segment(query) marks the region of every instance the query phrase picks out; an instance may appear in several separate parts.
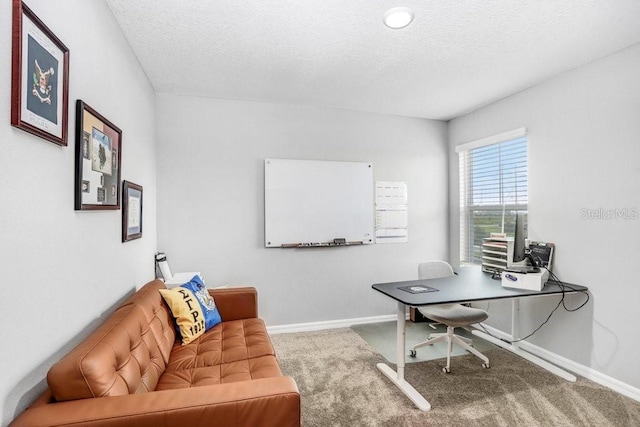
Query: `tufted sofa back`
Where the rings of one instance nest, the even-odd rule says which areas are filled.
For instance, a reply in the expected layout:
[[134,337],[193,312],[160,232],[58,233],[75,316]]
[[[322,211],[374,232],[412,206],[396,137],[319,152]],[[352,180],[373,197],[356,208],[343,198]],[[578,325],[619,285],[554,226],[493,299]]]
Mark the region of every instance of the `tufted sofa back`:
[[148,283],[131,297],[119,308],[94,332],[49,370],[47,380],[54,399],[58,401],[139,393],[155,390],[158,380],[166,368],[170,352],[175,340],[175,333],[171,316],[163,302],[158,289],[164,288],[164,284],[157,280]]

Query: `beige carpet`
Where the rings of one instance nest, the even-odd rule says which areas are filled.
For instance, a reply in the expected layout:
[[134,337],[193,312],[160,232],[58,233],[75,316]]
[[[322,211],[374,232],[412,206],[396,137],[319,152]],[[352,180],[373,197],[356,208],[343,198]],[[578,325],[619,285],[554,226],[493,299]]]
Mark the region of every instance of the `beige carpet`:
[[475,358],[469,355],[453,358],[451,374],[441,373],[442,360],[408,364],[406,368],[406,379],[433,405],[430,412],[419,411],[376,367],[377,362],[387,362],[365,341],[350,328],[325,331],[275,335],[271,337],[283,372],[295,378],[301,392],[303,421],[304,427],[352,426],[640,426],[640,403],[613,392],[606,388],[581,378],[575,383],[568,382],[504,350],[499,349],[486,352],[491,361],[491,369],[483,369]]

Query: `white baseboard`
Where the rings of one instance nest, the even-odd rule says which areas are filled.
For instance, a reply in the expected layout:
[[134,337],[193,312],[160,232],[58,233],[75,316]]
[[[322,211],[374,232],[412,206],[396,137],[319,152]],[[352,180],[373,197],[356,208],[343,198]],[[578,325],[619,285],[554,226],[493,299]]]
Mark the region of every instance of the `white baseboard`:
[[[520,341],[520,347],[534,355],[596,383],[611,389],[616,392],[634,400],[640,402],[640,389],[629,385],[593,369],[578,363],[526,341]],[[485,325],[483,326],[494,336],[508,339],[512,339],[509,335],[498,329]]]

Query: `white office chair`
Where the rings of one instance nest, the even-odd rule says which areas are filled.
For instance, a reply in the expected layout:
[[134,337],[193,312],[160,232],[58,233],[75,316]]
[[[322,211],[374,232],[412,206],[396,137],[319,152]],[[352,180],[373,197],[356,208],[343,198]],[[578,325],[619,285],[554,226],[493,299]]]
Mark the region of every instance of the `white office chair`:
[[[443,372],[450,373],[450,360],[453,342],[480,358],[484,363],[481,365],[485,368],[490,368],[489,359],[477,350],[471,346],[471,340],[454,334],[455,327],[467,327],[473,324],[481,322],[488,318],[488,314],[485,310],[464,306],[460,304],[447,304],[443,305],[418,307],[417,308],[422,315],[430,319],[447,326],[447,332],[443,333],[431,334],[427,341],[414,345],[409,353],[411,357],[416,357],[416,349],[427,345],[431,345],[440,341],[446,341],[448,345],[447,350],[447,366],[443,368]],[[454,275],[453,270],[449,264],[443,261],[428,261],[423,263],[419,264],[418,273],[420,279],[433,279],[437,278],[450,277]]]

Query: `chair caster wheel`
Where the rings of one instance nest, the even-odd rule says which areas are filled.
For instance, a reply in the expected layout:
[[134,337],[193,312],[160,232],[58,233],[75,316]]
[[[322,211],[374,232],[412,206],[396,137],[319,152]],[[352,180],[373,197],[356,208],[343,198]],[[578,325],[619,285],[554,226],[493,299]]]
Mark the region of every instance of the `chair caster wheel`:
[[449,374],[451,372],[450,368],[444,367],[443,366],[442,370],[444,373]]
[[488,363],[483,363],[482,366],[483,368],[488,369],[490,368],[490,364]]
[[411,349],[413,350],[410,350],[410,357],[416,357],[417,354],[415,350]]

